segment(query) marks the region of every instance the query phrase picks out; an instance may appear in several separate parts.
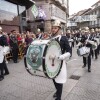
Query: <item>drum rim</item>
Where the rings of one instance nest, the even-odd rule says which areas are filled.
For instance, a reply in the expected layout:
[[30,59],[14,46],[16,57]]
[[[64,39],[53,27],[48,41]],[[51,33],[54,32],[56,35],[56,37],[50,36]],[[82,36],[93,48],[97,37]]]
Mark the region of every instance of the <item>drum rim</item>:
[[[33,75],[29,70],[27,65],[26,58],[25,56],[24,59],[25,68],[29,74]],[[34,71],[35,71],[35,70],[34,69]]]
[[[47,43],[44,49],[42,61],[42,64],[44,73],[48,78],[52,79],[56,78],[59,74],[61,70],[63,62],[63,60],[61,60],[61,65],[58,73],[55,77],[51,78],[50,78],[46,72],[45,61],[45,59],[44,59],[46,55],[46,51],[47,51],[48,46]],[[60,47],[61,48],[61,46],[59,42],[60,41],[55,40],[51,40],[54,41],[58,42],[58,43]],[[61,49],[61,53],[62,53],[62,49]]]

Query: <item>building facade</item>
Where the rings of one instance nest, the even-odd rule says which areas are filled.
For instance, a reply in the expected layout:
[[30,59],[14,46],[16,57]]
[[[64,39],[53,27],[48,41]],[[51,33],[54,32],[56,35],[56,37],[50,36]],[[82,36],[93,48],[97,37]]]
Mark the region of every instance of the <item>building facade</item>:
[[[75,22],[73,23],[77,23],[77,26],[75,28],[79,29],[80,28],[87,27],[96,29],[94,28],[100,28],[100,0],[99,1],[92,5],[91,8],[84,10],[80,11],[71,18],[68,20]],[[80,19],[81,16],[81,21],[79,21]],[[87,19],[90,18],[90,20]],[[70,27],[73,28],[73,27],[74,26]],[[83,21],[82,19],[83,17]],[[80,12],[82,13],[79,13]],[[85,18],[86,17],[88,18]]]
[[[27,16],[29,16],[27,17],[31,16],[29,24],[30,24],[31,28],[31,29],[35,29],[40,28],[42,32],[43,31],[49,32],[51,30],[52,22],[52,21],[56,20],[56,19],[61,21],[61,23],[63,31],[64,31],[66,25],[67,15],[65,14],[68,14],[68,10],[67,7],[68,3],[66,2],[69,0],[34,0],[36,3],[35,4],[39,12],[38,11],[38,15],[35,19],[32,13],[32,6],[28,12]],[[32,17],[34,20],[35,21],[32,21]]]
[[33,31],[35,33],[37,30],[37,28],[40,28],[42,32],[43,31],[49,32],[51,30],[52,22],[53,21],[57,19],[61,21],[61,23],[63,31],[64,31],[66,24],[68,13],[68,3],[67,1],[69,0],[0,0],[0,26],[4,27],[3,28],[3,32],[4,31],[9,33],[11,30],[16,30],[22,32],[29,30],[27,31]]

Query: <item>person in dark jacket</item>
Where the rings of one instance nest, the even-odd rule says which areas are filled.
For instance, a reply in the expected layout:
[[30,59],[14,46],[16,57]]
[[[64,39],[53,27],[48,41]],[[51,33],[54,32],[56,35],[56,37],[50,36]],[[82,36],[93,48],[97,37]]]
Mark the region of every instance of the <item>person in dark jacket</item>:
[[10,45],[12,52],[14,64],[15,63],[19,62],[18,61],[18,51],[19,53],[18,43],[16,35],[16,30],[12,30],[10,36]]
[[[5,46],[8,46],[7,40],[5,36],[4,36],[2,31],[2,27],[0,27],[0,80],[1,82],[4,78],[4,75],[8,75],[9,73],[7,66],[5,62],[4,54],[3,53],[3,49],[1,49]],[[5,74],[4,72],[5,70]]]
[[79,47],[81,47],[85,46],[89,48],[90,48],[90,53],[86,56],[88,57],[83,56],[83,64],[82,68],[86,67],[86,63],[88,66],[88,72],[91,72],[91,55],[92,49],[92,45],[88,39],[89,39],[88,35],[89,37],[89,29],[85,28],[87,29],[83,32],[82,31],[82,36],[80,42],[78,44]]

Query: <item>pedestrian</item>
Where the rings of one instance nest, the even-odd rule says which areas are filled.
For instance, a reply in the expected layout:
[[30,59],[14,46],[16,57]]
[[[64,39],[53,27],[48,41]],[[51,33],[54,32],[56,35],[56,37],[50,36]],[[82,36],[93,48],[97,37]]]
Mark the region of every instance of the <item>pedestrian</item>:
[[12,30],[10,36],[10,45],[12,52],[13,59],[14,63],[18,63],[18,51],[19,53],[18,41],[16,35],[16,30]]

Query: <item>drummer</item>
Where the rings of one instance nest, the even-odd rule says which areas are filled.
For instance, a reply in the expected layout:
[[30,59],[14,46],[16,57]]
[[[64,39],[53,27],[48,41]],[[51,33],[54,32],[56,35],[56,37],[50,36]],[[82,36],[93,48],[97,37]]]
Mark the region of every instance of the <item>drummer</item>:
[[59,20],[55,20],[57,21],[53,21],[55,22],[53,23],[51,32],[52,32],[51,38],[58,40],[60,43],[62,51],[63,54],[58,57],[58,60],[63,60],[63,63],[61,71],[59,75],[54,79],[53,80],[54,86],[55,84],[56,92],[53,96],[55,99],[56,100],[61,100],[62,91],[63,87],[63,85],[67,80],[67,74],[66,63],[65,62],[66,58],[69,58],[71,54],[71,48],[70,47],[66,36],[61,36],[60,29],[61,31],[61,27],[60,24],[61,24]]
[[[83,56],[83,62],[84,66],[83,64],[82,68],[86,67],[86,64],[88,64],[88,72],[91,72],[91,54],[92,48],[92,44],[90,44],[88,40],[89,38],[89,28],[87,26],[82,32],[82,36],[80,41],[77,46],[85,46],[89,48],[90,48],[90,52],[88,56],[86,57]],[[87,61],[86,62],[86,60],[87,60]]]

